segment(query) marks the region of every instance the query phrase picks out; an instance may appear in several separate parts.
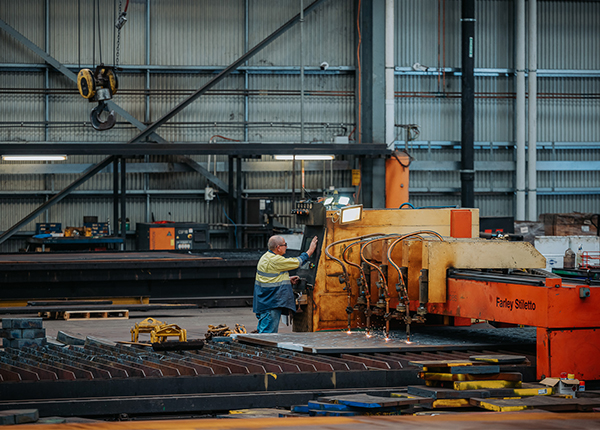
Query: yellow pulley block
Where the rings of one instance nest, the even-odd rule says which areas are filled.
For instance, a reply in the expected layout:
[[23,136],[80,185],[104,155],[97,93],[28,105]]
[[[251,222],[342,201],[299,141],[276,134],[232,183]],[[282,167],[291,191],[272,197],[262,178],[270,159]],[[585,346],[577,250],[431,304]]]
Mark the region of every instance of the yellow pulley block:
[[108,79],[108,85],[112,95],[116,95],[118,88],[118,79],[116,75],[113,70],[109,68],[106,68],[101,70],[101,75],[105,80]]
[[83,69],[79,71],[77,78],[77,83],[78,89],[82,97],[86,99],[90,99],[94,97],[96,93],[95,79],[91,70],[89,69]]

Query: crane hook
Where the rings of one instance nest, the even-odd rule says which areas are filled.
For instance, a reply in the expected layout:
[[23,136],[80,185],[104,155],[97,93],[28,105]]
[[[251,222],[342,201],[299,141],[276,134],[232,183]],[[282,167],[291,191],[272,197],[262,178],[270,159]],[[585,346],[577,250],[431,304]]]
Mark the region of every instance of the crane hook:
[[[114,110],[110,110],[104,101],[100,101],[98,105],[92,109],[90,116],[91,125],[95,129],[100,131],[105,130],[111,129],[116,123],[116,118]],[[104,112],[109,112],[105,120],[101,119],[101,114]]]

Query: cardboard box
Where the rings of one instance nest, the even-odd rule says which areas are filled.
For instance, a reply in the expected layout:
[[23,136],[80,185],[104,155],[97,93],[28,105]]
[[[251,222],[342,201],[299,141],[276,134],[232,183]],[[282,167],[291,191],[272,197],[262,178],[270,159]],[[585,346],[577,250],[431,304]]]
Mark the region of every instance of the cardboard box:
[[568,395],[575,397],[579,388],[579,379],[570,379],[550,378],[546,378],[539,383],[553,388],[555,394]]
[[573,212],[568,214],[541,214],[540,219],[544,225],[544,234],[547,236],[569,236],[582,235],[597,236],[598,232],[598,214]]

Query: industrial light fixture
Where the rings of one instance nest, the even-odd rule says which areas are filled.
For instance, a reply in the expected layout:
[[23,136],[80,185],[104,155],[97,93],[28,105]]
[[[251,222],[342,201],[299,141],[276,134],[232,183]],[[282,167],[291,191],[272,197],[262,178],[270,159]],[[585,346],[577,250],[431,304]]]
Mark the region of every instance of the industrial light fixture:
[[[332,160],[336,157],[333,155],[296,155],[295,158],[297,160],[308,160],[312,161],[325,160]],[[286,160],[290,161],[294,159],[294,155],[274,155],[275,160]]]
[[353,198],[347,195],[343,195],[339,194],[337,190],[333,190],[333,194],[328,194],[324,197],[323,204],[326,210],[337,210],[343,207],[348,206],[354,205],[354,201]]
[[67,155],[2,155],[2,160],[5,161],[61,161],[67,159]]
[[363,205],[359,205],[347,206],[340,209],[339,221],[341,225],[344,225],[359,221],[362,219],[362,215]]

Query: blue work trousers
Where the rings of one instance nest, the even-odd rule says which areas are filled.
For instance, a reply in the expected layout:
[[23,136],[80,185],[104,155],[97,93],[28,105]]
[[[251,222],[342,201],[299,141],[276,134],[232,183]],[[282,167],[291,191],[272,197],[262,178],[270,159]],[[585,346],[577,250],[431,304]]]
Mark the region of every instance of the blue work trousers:
[[258,333],[278,333],[278,328],[282,313],[282,308],[276,308],[274,309],[267,310],[261,313],[257,313],[256,315],[258,319],[258,328],[257,326]]

